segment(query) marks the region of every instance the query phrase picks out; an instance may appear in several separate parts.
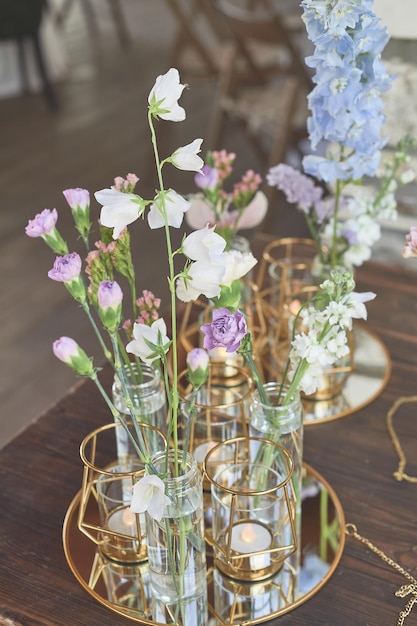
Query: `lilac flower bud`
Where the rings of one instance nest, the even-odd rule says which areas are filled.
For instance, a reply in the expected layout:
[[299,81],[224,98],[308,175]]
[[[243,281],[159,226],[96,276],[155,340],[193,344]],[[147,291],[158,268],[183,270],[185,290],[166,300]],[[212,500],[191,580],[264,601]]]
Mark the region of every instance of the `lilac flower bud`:
[[38,237],[47,234],[51,233],[55,227],[58,218],[58,214],[55,208],[51,210],[45,209],[36,215],[34,219],[28,221],[28,223],[25,229],[26,234],[30,237]]
[[88,211],[90,204],[90,195],[88,190],[81,188],[75,188],[73,189],[67,189],[62,192],[65,198],[69,205],[72,210],[81,209],[84,211]]
[[199,387],[206,382],[209,372],[209,356],[205,349],[195,348],[188,353],[186,360],[188,372],[188,378],[193,387]]
[[111,332],[116,331],[120,323],[121,315],[121,305],[123,298],[123,293],[117,282],[107,281],[102,281],[98,288],[97,295],[100,318],[105,328]]
[[222,347],[226,348],[226,352],[234,352],[240,348],[243,339],[248,331],[246,321],[242,312],[238,310],[232,313],[226,308],[214,309],[212,323],[201,326],[202,333],[205,333],[204,342],[204,347],[209,350],[213,349],[217,347]]
[[56,357],[70,367],[77,373],[82,376],[86,376],[90,377],[94,375],[94,369],[91,360],[87,355],[73,339],[69,337],[64,336],[53,343],[53,352]]
[[56,224],[58,217],[57,209],[44,209],[41,213],[37,214],[33,220],[29,220],[25,230],[26,235],[33,238],[38,237],[42,237],[46,243],[50,246],[53,251],[59,254],[64,254],[68,253],[68,249],[67,245],[59,233],[56,228]]

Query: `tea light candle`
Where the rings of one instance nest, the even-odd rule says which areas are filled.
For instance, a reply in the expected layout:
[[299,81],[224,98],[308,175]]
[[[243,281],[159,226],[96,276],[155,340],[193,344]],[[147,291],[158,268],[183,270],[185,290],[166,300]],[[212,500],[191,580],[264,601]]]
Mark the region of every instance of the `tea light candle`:
[[[217,443],[212,441],[209,441],[202,443],[197,446],[196,447],[193,452],[193,455],[195,459],[198,463],[203,463],[204,460],[208,452],[217,445]],[[212,453],[214,454],[212,455],[217,457],[216,453]]]
[[[247,522],[233,525],[230,548],[234,551],[243,554],[248,554],[254,552],[261,552],[270,548],[272,539],[270,531],[261,524],[254,522]],[[270,554],[265,553],[263,554],[257,554],[250,557],[250,562],[251,568],[255,570],[262,569],[270,565]]]
[[[119,509],[112,513],[109,518],[107,524],[108,530],[133,537],[136,535],[136,518],[135,514],[131,512],[129,508],[125,508],[123,509]],[[142,526],[142,518],[140,521]]]

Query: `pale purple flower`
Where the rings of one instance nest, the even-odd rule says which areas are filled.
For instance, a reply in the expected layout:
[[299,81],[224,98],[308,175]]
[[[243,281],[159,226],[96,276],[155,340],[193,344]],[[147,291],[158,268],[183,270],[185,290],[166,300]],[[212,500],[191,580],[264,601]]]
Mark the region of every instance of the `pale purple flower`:
[[120,305],[123,299],[123,293],[119,285],[116,281],[106,281],[101,282],[98,288],[97,294],[98,304],[101,309],[106,309],[108,308],[117,309]]
[[140,514],[146,512],[157,521],[161,521],[164,514],[165,509],[171,502],[168,496],[165,495],[165,487],[163,482],[159,476],[153,474],[146,475],[139,479],[134,485],[132,498],[130,506],[130,510],[134,513]]
[[90,203],[90,195],[88,190],[81,188],[75,188],[71,189],[67,189],[62,192],[68,204],[73,211],[78,208],[84,211],[88,210]]
[[209,166],[208,165],[204,165],[199,173],[195,174],[194,181],[197,187],[201,189],[214,189],[219,183],[219,173],[217,169]]
[[314,184],[313,180],[288,165],[282,163],[275,166],[270,169],[267,175],[267,181],[270,186],[275,186],[284,193],[289,202],[296,203],[301,210],[306,213],[313,207],[319,215],[323,213],[322,201],[323,193],[322,188]]
[[154,85],[148,97],[149,109],[152,115],[159,117],[165,120],[178,122],[184,120],[186,116],[184,109],[178,105],[178,101],[181,96],[185,86],[181,84],[178,70],[175,68],[170,68],[166,74],[158,76]]
[[177,149],[170,158],[172,164],[180,170],[200,172],[205,162],[197,155],[201,150],[202,139],[195,139],[193,142]]
[[409,232],[406,236],[406,242],[403,248],[402,255],[404,258],[417,257],[417,227],[412,226]]
[[77,343],[73,339],[69,337],[64,336],[57,340],[53,342],[53,352],[56,357],[63,362],[70,365],[72,359],[78,355],[79,347]]
[[155,202],[152,204],[148,213],[148,224],[151,229],[163,228],[165,226],[164,211],[169,226],[176,228],[180,227],[182,223],[184,214],[192,204],[172,189],[171,189],[164,193],[164,203],[160,196],[156,198]]
[[235,352],[241,345],[241,343],[248,331],[245,317],[242,312],[238,310],[232,313],[226,308],[214,309],[211,323],[201,326],[201,330],[205,334],[204,341],[204,347],[209,350],[219,347],[225,347],[227,352]]
[[80,256],[74,252],[60,257],[56,257],[53,268],[48,273],[48,277],[55,281],[67,283],[79,278],[82,266],[82,262]]
[[51,210],[49,209],[44,209],[41,213],[37,214],[34,219],[28,221],[28,223],[25,229],[26,235],[33,238],[42,236],[51,233],[54,229],[58,218],[58,214],[55,208]]
[[94,369],[91,360],[87,355],[73,339],[69,337],[64,336],[53,342],[53,352],[56,357],[75,371],[78,375],[92,377],[94,374]]
[[208,352],[201,348],[195,348],[187,354],[186,362],[188,371],[188,378],[190,382],[194,387],[198,387],[205,383],[207,379],[209,371],[209,363],[210,361]]
[[135,323],[133,330],[133,340],[127,344],[126,348],[127,352],[135,354],[145,362],[150,364],[160,357],[157,351],[163,351],[165,354],[168,350],[170,341],[167,335],[166,325],[163,318],[159,318],[149,326],[145,324]]

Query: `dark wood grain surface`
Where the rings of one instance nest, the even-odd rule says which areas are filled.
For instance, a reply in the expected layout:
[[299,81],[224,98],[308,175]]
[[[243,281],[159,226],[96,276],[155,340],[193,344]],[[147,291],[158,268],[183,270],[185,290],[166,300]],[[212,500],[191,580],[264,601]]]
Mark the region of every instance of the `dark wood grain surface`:
[[[79,444],[90,431],[108,421],[108,413],[95,387],[89,382],[79,382],[64,398],[32,424],[0,452],[1,491],[0,612],[23,626],[96,626],[133,624],[128,618],[120,617],[99,604],[84,590],[71,573],[63,552],[61,534],[63,520],[69,504],[81,485],[82,466],[79,456]],[[305,429],[305,460],[328,480],[340,498],[347,521],[356,524],[360,533],[367,537],[412,574],[417,577],[417,485],[396,482],[392,475],[397,466],[397,458],[386,429],[386,413],[397,397],[416,393],[417,367],[417,282],[413,274],[397,268],[370,263],[358,272],[358,290],[373,290],[379,295],[368,307],[368,325],[385,344],[392,358],[392,376],[385,390],[373,403],[351,416]],[[406,580],[361,544],[348,537],[340,564],[331,578],[315,596],[293,611],[270,622],[282,626],[336,625],[341,626],[394,626],[405,601],[393,594]],[[409,460],[408,473],[417,476],[417,405],[408,405],[397,414],[395,424]],[[407,626],[417,623],[417,609],[406,621]],[[110,385],[110,372],[104,372],[105,385]]]

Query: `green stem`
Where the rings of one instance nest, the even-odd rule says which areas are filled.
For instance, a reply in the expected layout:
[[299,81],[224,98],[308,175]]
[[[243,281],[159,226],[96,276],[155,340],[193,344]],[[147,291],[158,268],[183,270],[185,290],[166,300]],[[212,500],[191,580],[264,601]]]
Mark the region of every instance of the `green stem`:
[[338,215],[339,209],[341,196],[342,184],[340,180],[336,180],[336,184],[335,203],[333,217],[333,224],[332,245],[330,263],[331,267],[335,267],[337,264],[337,237]]
[[85,302],[81,304],[84,311],[87,315],[102,348],[106,360],[110,362],[113,367],[114,367],[112,358],[112,354],[108,348],[105,343],[98,327],[91,313],[88,303]]
[[148,110],[148,120],[150,128],[160,190],[161,205],[165,228],[165,236],[167,248],[169,269],[169,277],[168,281],[170,291],[171,311],[172,352],[172,374],[174,383],[171,388],[171,415],[172,431],[174,454],[174,475],[178,476],[179,465],[178,460],[178,391],[177,387],[178,371],[177,348],[177,324],[176,305],[175,282],[174,259],[169,227],[166,212],[161,162],[158,150],[155,131],[152,118],[152,114]]

